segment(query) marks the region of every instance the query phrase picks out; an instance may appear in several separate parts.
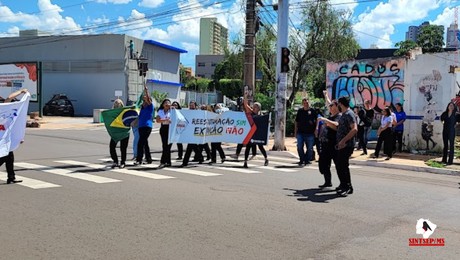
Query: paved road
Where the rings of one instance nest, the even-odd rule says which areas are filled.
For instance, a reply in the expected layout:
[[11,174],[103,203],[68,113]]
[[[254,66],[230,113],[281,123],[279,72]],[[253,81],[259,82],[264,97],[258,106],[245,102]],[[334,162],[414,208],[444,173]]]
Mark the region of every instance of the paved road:
[[[315,165],[304,168],[295,168],[294,159],[271,154],[270,167],[263,167],[263,159],[251,161],[249,170],[241,168],[241,162],[227,162],[214,168],[206,165],[194,165],[185,169],[175,167],[158,170],[151,166],[145,167],[132,166],[122,170],[112,170],[108,167],[108,138],[103,128],[71,130],[28,129],[26,141],[16,153],[17,174],[26,181],[21,185],[0,185],[0,259],[338,259],[456,259],[460,252],[458,245],[460,238],[459,177],[379,168],[355,166],[352,170],[355,193],[346,198],[339,198],[332,192],[325,192],[315,189],[322,179]],[[438,225],[432,237],[446,239],[445,247],[408,247],[408,239],[422,237],[414,233],[418,218],[427,218]],[[153,151],[160,150],[160,137],[155,133],[150,140]],[[6,174],[2,166],[0,176],[3,180]],[[153,157],[159,158],[160,154],[154,152]]]

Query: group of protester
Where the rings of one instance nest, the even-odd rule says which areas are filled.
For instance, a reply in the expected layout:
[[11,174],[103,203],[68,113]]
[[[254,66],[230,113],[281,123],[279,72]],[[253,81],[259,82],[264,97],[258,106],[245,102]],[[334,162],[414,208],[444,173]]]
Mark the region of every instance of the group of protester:
[[[180,105],[177,101],[171,102],[171,99],[164,99],[161,103],[154,118],[154,110],[151,98],[146,87],[144,87],[143,99],[138,118],[132,121],[131,125],[134,136],[133,147],[134,165],[145,163],[151,164],[152,160],[148,143],[148,138],[151,133],[153,125],[153,120],[161,125],[159,132],[162,144],[162,153],[159,168],[169,167],[172,166],[171,153],[172,143],[169,143],[169,126],[171,122],[171,109],[182,109]],[[226,160],[226,156],[221,144],[221,142],[214,142],[209,145],[208,143],[200,144],[188,143],[184,153],[184,149],[182,143],[177,143],[178,156],[177,160],[182,160],[181,167],[188,166],[192,152],[194,152],[194,159],[192,160],[201,164],[205,161],[210,161],[211,164],[217,162],[217,153],[219,154],[222,164]],[[126,165],[127,150],[129,139],[129,135],[120,141],[121,159],[121,164],[119,162],[116,150],[117,142],[111,139],[110,144],[110,154],[113,161],[112,168],[118,167],[123,169]],[[256,153],[257,146],[265,159],[264,165],[267,166],[269,162],[266,152],[262,144],[250,143],[246,145],[245,157],[243,167],[248,168],[249,153],[252,149],[253,154],[253,158]],[[188,110],[207,110],[218,114],[222,113],[222,108],[219,103],[212,106],[203,105],[199,106],[195,101],[190,101]],[[250,106],[246,97],[243,99],[243,108],[245,113],[252,117],[261,114],[261,104],[257,102]],[[123,107],[123,102],[118,99],[113,103],[113,108]],[[236,155],[232,156],[238,158],[243,146],[242,144],[238,144]],[[207,157],[203,156],[204,151]]]
[[[346,196],[353,193],[353,187],[351,183],[349,167],[349,159],[355,148],[362,151],[361,155],[367,155],[368,139],[376,113],[372,107],[370,100],[365,100],[363,107],[359,106],[349,109],[350,101],[348,97],[342,97],[337,100],[330,100],[326,98],[326,103],[329,111],[329,117],[325,118],[319,111],[310,107],[309,100],[305,98],[302,101],[302,107],[297,112],[294,131],[297,141],[297,148],[299,159],[299,166],[310,164],[314,157],[313,147],[316,145],[319,156],[318,163],[320,172],[324,175],[325,183],[318,186],[322,188],[332,187],[330,166],[333,161],[335,165],[340,183],[336,190],[339,195]],[[381,111],[380,124],[377,130],[377,144],[371,158],[379,158],[383,143],[383,152],[386,156],[385,160],[390,160],[395,152],[403,152],[403,142],[404,126],[407,116],[401,103],[395,103],[394,110],[390,107],[386,107]],[[453,163],[455,132],[455,125],[458,120],[456,104],[450,102],[440,118],[443,123],[443,139],[444,145],[442,162],[448,165]],[[304,148],[306,145],[306,153]]]

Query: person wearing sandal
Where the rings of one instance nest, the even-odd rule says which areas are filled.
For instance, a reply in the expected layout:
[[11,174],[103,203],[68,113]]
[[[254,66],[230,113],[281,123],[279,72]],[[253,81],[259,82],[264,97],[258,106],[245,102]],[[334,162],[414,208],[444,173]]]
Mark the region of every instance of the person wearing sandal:
[[[266,151],[265,150],[263,144],[248,143],[246,147],[245,154],[245,158],[243,168],[248,168],[247,162],[251,148],[257,146],[261,152],[265,159],[264,166],[268,166],[269,163]],[[245,95],[243,100],[244,108],[247,114],[251,116],[255,116],[260,114],[261,106],[260,102],[255,102],[253,106],[249,106],[248,101],[246,95]]]

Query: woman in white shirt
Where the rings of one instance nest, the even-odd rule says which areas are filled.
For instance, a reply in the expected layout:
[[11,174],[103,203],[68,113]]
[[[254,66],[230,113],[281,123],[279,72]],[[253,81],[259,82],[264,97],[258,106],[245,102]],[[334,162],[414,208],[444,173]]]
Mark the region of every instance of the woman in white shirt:
[[168,143],[169,127],[170,121],[170,117],[171,101],[168,99],[164,99],[159,107],[158,112],[156,118],[156,123],[161,123],[160,132],[161,139],[162,143],[162,154],[159,168],[163,168],[167,166],[171,166],[171,146],[173,145]]
[[388,156],[384,159],[386,160],[390,160],[392,156],[393,148],[393,132],[392,128],[394,119],[393,118],[391,114],[391,110],[387,107],[383,110],[382,111],[381,124],[377,132],[378,138],[378,139],[375,151],[373,158],[377,158],[379,157],[379,153],[382,145],[382,142],[384,142],[384,153]]

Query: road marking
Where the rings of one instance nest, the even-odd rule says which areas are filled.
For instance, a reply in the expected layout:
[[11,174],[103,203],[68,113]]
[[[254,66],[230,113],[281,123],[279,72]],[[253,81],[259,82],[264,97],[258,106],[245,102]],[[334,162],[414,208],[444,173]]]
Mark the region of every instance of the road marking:
[[285,161],[292,162],[298,162],[299,160],[300,159],[295,159],[284,157],[279,157],[270,155],[269,157],[268,155],[268,159],[271,160],[275,160],[282,161],[287,162]]
[[222,174],[220,174],[212,173],[200,171],[183,168],[163,168],[163,170],[179,172],[180,173],[184,173],[201,176],[207,177],[214,176],[218,176]]
[[136,170],[124,169],[114,169],[108,168],[104,165],[92,164],[84,162],[68,160],[64,160],[66,161],[58,161],[56,162],[74,165],[83,166],[91,168],[98,169],[104,168],[110,171],[111,171],[124,174],[153,179],[159,180],[162,179],[172,179],[176,177],[157,174],[146,172]]
[[96,183],[108,183],[119,182],[122,180],[118,180],[104,177],[100,176],[92,175],[69,170],[50,167],[36,164],[17,162],[19,163],[15,163],[15,166],[28,169],[35,170],[62,176],[88,181]]
[[[16,178],[19,180],[23,180],[23,182],[14,184],[34,189],[40,189],[49,188],[62,187],[59,185],[55,184],[38,180],[29,178],[22,176],[16,175]],[[5,181],[8,179],[1,177],[0,176],[0,180]]]
[[[281,172],[295,172],[298,170],[289,169],[277,168],[270,166],[263,166],[252,164],[247,164],[248,167],[253,167],[270,170]],[[226,160],[225,164],[233,165],[237,166],[241,166],[242,164],[243,163],[233,162],[227,162]],[[256,161],[258,160],[253,160]]]
[[225,166],[220,167],[216,165],[217,166],[211,165],[200,165],[207,168],[209,168],[216,169],[224,171],[232,171],[242,173],[261,173],[261,172],[253,170],[242,168],[225,167]]

